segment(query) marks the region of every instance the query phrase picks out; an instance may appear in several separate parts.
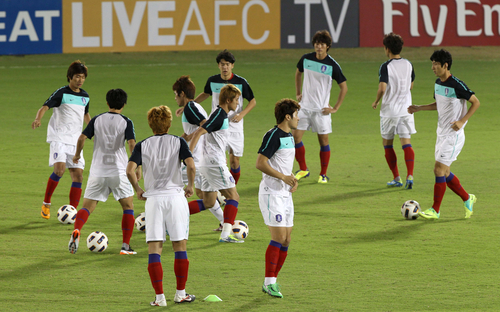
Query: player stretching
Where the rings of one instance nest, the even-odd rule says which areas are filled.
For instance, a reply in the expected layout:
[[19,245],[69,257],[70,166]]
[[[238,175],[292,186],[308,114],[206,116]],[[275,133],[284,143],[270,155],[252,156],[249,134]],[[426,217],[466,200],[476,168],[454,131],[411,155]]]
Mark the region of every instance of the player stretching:
[[[296,98],[300,103],[301,109],[299,113],[300,122],[296,130],[292,131],[296,145],[295,158],[299,164],[300,170],[296,172],[295,177],[299,180],[309,176],[310,172],[306,164],[305,153],[305,149],[302,139],[304,132],[310,129],[317,134],[320,146],[320,155],[321,171],[319,176],[318,183],[326,183],[330,180],[326,175],[330,158],[330,150],[328,134],[332,132],[331,118],[331,114],[336,113],[340,107],[348,90],[346,80],[339,65],[328,53],[332,43],[332,38],[327,30],[323,30],[316,32],[312,39],[315,52],[304,54],[298,63],[295,78]],[[340,92],[334,107],[330,106],[330,95],[332,84],[332,80],[335,80],[340,88]],[[301,92],[302,78],[304,72],[303,88]]]
[[73,163],[72,158],[75,154],[76,146],[78,138],[82,131],[83,120],[87,125],[91,118],[89,114],[89,95],[85,90],[81,89],[86,79],[88,71],[86,66],[78,60],[70,65],[67,72],[67,77],[68,85],[60,88],[54,92],[38,111],[32,125],[32,129],[38,128],[41,124],[41,120],[46,112],[53,107],[53,113],[50,119],[47,130],[47,142],[50,146],[49,166],[55,168],[48,180],[41,212],[42,218],[49,219],[50,215],[51,197],[57,186],[60,179],[68,167],[72,181],[69,197],[70,204],[76,208],[78,206],[82,192],[81,185],[83,181],[83,171],[85,164],[83,156],[76,165]]
[[[152,284],[156,294],[155,300],[149,304],[153,306],[166,306],[167,304],[163,291],[163,271],[161,263],[161,255],[164,241],[168,232],[175,255],[174,268],[177,284],[174,302],[179,303],[193,302],[196,296],[185,293],[185,287],[188,275],[189,261],[187,255],[186,248],[189,231],[189,210],[186,198],[193,194],[193,186],[195,175],[195,167],[193,158],[186,141],[179,137],[168,134],[172,120],[172,114],[168,106],[151,107],[147,115],[149,125],[153,131],[154,135],[138,143],[131,156],[127,168],[127,175],[140,200],[146,200],[145,206],[146,228],[146,240],[148,244],[149,259],[148,270]],[[139,186],[135,171],[141,164],[143,168],[144,184],[146,192]],[[182,161],[187,165],[188,184],[185,189],[182,180],[181,165]]]
[[127,101],[127,93],[121,89],[112,89],[107,92],[106,99],[109,111],[93,117],[87,127],[79,137],[73,162],[78,163],[86,139],[94,138],[94,149],[90,172],[84,196],[83,207],[78,211],[74,225],[74,229],[68,245],[69,251],[73,254],[77,252],[82,228],[99,202],[106,202],[109,195],[112,191],[115,200],[119,201],[123,210],[122,223],[122,235],[123,241],[120,254],[136,254],[129,245],[134,226],[133,189],[126,176],[127,156],[125,141],[127,141],[131,154],[136,144],[133,122],[121,114]]
[[407,60],[401,57],[400,55],[404,42],[400,35],[394,34],[392,32],[384,36],[383,42],[385,54],[390,59],[382,64],[379,70],[379,85],[376,99],[372,104],[372,108],[376,109],[382,98],[382,103],[380,113],[380,129],[384,147],[386,160],[393,175],[393,180],[386,184],[391,187],[400,187],[403,185],[399,173],[397,163],[397,157],[393,147],[394,135],[398,135],[403,149],[407,171],[405,189],[412,189],[413,185],[413,174],[415,154],[411,144],[411,135],[416,133],[414,120],[414,116],[408,112],[408,108],[412,103],[411,91],[413,86],[415,76],[412,64]]
[[244,241],[238,239],[232,235],[232,228],[238,209],[239,196],[236,189],[234,179],[227,168],[225,152],[229,128],[228,123],[228,111],[236,109],[241,93],[237,87],[229,83],[220,89],[219,106],[210,116],[208,120],[193,133],[190,144],[190,149],[194,151],[201,136],[205,134],[203,151],[199,170],[201,174],[201,189],[203,193],[202,200],[196,200],[189,202],[190,211],[200,211],[213,208],[217,203],[217,191],[219,190],[226,198],[226,204],[223,212],[224,220],[219,242],[236,243],[243,243]]
[[[438,219],[440,216],[440,206],[447,186],[464,200],[465,218],[470,218],[473,213],[473,206],[477,199],[475,195],[467,193],[463,188],[458,178],[450,170],[451,164],[456,160],[464,145],[465,139],[464,128],[469,118],[473,115],[480,105],[479,100],[469,88],[460,80],[450,73],[452,62],[452,55],[447,51],[442,49],[434,52],[430,58],[432,62],[432,70],[438,78],[435,83],[434,90],[435,103],[418,106],[413,105],[408,108],[408,112],[413,113],[422,110],[438,110],[438,115],[437,138],[435,148],[435,163],[434,172],[435,176],[434,195],[434,202],[431,208],[419,213],[424,219]],[[472,104],[467,110],[467,100]]]
[[[207,114],[201,105],[200,105],[193,100],[195,93],[195,86],[189,76],[181,76],[174,84],[172,88],[174,92],[176,101],[179,107],[183,108],[182,123],[184,132],[182,137],[189,143],[195,130],[206,122]],[[198,168],[201,160],[204,143],[204,138],[201,138],[192,153],[196,168]],[[224,221],[222,210],[218,201],[216,201],[215,206],[209,209],[219,221],[220,225]],[[199,198],[203,198],[203,194],[201,190],[201,176],[198,169],[195,175],[195,190],[196,194]],[[182,171],[183,175],[182,176],[184,184],[188,183],[186,167],[183,166]],[[194,207],[190,207],[190,214],[198,213],[200,210],[198,206],[192,205]]]
[[265,223],[271,232],[271,239],[265,255],[265,278],[262,291],[272,296],[282,298],[280,287],[277,283],[277,276],[285,261],[293,227],[294,207],[291,193],[296,191],[298,184],[296,179],[292,173],[295,153],[293,136],[290,131],[296,129],[299,121],[298,114],[300,107],[296,101],[289,99],[282,99],[276,103],[275,108],[276,126],[265,134],[257,158],[256,168],[263,172],[259,190],[259,204]]
[[[223,86],[227,84],[234,84],[240,91],[240,95],[238,99],[238,104],[235,108],[228,112],[229,127],[227,141],[227,148],[230,158],[230,172],[237,185],[241,173],[240,162],[239,158],[243,156],[244,144],[243,119],[256,105],[256,101],[254,97],[253,92],[245,78],[239,76],[233,73],[235,58],[231,52],[224,50],[217,55],[216,60],[220,70],[220,74],[209,77],[205,86],[204,92],[198,95],[194,101],[198,103],[202,102],[210,96],[212,96],[212,103],[211,112],[213,113],[217,108],[219,104],[220,91]],[[243,97],[249,102],[243,110]]]

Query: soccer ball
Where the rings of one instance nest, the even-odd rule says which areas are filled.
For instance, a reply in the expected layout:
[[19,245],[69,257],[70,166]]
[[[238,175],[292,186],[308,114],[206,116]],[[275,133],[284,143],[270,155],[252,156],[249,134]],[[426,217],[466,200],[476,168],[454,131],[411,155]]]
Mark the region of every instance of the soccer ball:
[[249,232],[249,228],[246,222],[239,220],[235,220],[234,223],[232,230],[235,237],[239,239],[246,239],[248,236]]
[[92,233],[87,237],[87,247],[88,247],[90,251],[98,253],[98,252],[102,252],[106,250],[108,246],[108,239],[106,235],[102,232],[98,231],[96,231]]
[[77,209],[71,205],[62,205],[64,206],[60,207],[57,213],[57,217],[59,221],[63,224],[72,224],[75,222],[77,213]]
[[414,220],[418,218],[420,210],[420,206],[418,202],[414,200],[408,200],[402,205],[401,210],[403,217],[409,220]]
[[146,225],[145,220],[145,213],[143,212],[138,215],[138,216],[135,220],[135,225],[138,231],[145,232]]

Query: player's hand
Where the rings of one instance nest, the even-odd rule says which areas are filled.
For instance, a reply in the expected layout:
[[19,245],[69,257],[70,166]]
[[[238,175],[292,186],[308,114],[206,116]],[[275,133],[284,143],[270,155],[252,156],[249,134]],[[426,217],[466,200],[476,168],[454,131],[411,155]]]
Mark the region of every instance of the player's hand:
[[41,123],[41,121],[35,119],[32,124],[32,126],[31,124],[32,129],[36,129],[36,128],[40,127]]
[[147,198],[143,197],[143,194],[146,192],[141,188],[139,186],[139,191],[137,191],[137,196],[139,200],[141,200],[145,201],[146,199]]
[[454,131],[458,131],[459,130],[463,127],[464,123],[465,122],[459,121],[454,121],[456,122],[451,122],[451,127]]
[[292,174],[289,176],[284,175],[282,179],[282,181],[286,183],[286,184],[291,186],[292,187],[294,186],[297,181],[297,180],[293,174]]
[[301,102],[302,98],[302,94],[298,94],[300,95],[296,95],[296,98],[297,102]]
[[322,109],[322,113],[323,115],[327,115],[335,113],[339,110],[334,108],[330,106],[329,107],[323,108]]
[[240,115],[241,114],[236,114],[231,121],[235,123],[237,123],[243,119]]
[[372,104],[372,108],[375,109],[377,108],[379,103],[377,102],[373,102]]
[[185,196],[187,198],[191,197],[194,193],[193,191],[193,187],[188,185],[184,188]]
[[175,112],[176,116],[179,117],[182,115],[184,108],[185,107],[180,107],[182,108],[178,108]]
[[80,157],[81,159],[80,155],[77,155],[73,156],[72,160],[74,164],[78,164]]
[[296,179],[294,186],[292,186],[292,188],[290,190],[291,193],[293,193],[297,190],[298,186],[298,182]]
[[410,106],[409,106],[407,110],[409,112],[407,113],[413,114],[414,112],[418,112],[420,109],[420,107],[416,105],[412,105]]

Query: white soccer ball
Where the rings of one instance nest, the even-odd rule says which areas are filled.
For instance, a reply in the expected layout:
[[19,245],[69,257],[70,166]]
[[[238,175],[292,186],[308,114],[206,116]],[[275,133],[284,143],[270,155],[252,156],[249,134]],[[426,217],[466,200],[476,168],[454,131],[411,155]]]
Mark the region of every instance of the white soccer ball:
[[135,225],[138,231],[145,232],[146,224],[145,216],[145,212],[141,212],[135,220]]
[[246,222],[239,220],[235,220],[234,223],[232,230],[235,237],[239,239],[246,239],[248,236],[249,232],[249,228]]
[[108,239],[106,235],[104,233],[99,231],[96,231],[92,233],[87,237],[87,247],[88,247],[90,251],[98,253],[106,250],[108,246]]
[[72,224],[75,222],[77,213],[77,209],[71,205],[64,205],[59,208],[59,209],[57,213],[57,217],[59,221],[63,224]]
[[402,205],[401,210],[403,217],[409,220],[414,220],[418,218],[420,210],[420,206],[418,202],[414,200],[408,200]]

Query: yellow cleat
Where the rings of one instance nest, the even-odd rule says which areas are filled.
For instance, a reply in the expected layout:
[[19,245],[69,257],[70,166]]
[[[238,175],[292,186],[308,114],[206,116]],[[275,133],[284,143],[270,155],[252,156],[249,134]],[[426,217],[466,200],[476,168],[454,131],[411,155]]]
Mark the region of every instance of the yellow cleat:
[[47,219],[51,218],[50,217],[50,205],[43,204],[41,210],[41,214],[42,218]]
[[318,181],[318,183],[324,184],[328,183],[329,179],[326,175],[320,175]]
[[298,181],[309,176],[310,174],[309,170],[300,170],[295,173],[295,177],[297,180]]

